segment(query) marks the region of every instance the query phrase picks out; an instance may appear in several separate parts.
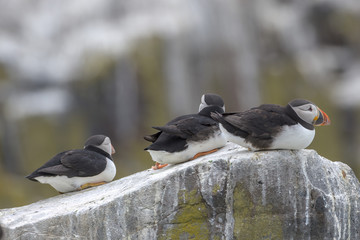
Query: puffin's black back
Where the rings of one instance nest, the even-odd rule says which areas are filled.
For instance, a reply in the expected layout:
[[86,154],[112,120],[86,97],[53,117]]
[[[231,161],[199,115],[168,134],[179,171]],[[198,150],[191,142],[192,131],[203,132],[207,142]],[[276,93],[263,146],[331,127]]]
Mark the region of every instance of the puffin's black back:
[[207,139],[214,130],[218,130],[218,123],[214,120],[206,116],[201,115],[197,114],[192,114],[190,115],[182,116],[175,119],[171,121],[163,127],[153,127],[158,130],[159,130],[157,139],[148,147],[144,150],[163,150],[166,148],[166,152],[177,152],[186,149],[187,145],[187,141],[198,141]]
[[[154,143],[159,137],[161,133],[161,131],[160,131],[156,133],[151,135],[144,136],[144,139],[150,142]],[[184,115],[177,117],[173,119],[167,123],[166,124],[165,126],[170,125],[176,122],[189,117],[195,115],[193,114],[187,114],[189,115]],[[156,130],[156,127],[152,127],[155,128]],[[147,150],[146,148],[145,150]]]
[[185,149],[187,144],[186,139],[170,134],[163,132],[158,132],[160,133],[158,138],[149,146],[144,149],[145,150],[164,150],[164,146],[166,146],[166,151],[171,153],[179,151]]
[[281,106],[273,104],[264,104],[257,107],[255,107],[243,112],[226,113],[222,114],[223,118],[225,119],[235,126],[241,129],[254,128],[254,131],[259,128],[262,129],[266,129],[284,125],[293,125],[298,123],[286,113],[286,109]]
[[105,156],[99,153],[92,151],[84,149],[85,150],[72,150],[63,152],[58,154],[51,159],[42,166],[26,177],[31,180],[36,181],[35,177],[44,176],[58,176],[56,175],[71,177],[77,176],[82,177],[94,176],[100,173],[105,169],[106,165],[106,160]]
[[48,161],[43,165],[37,169],[32,173],[25,177],[28,178],[29,180],[36,181],[38,180],[34,179],[35,178],[40,176],[49,175],[47,176],[52,176],[55,174],[48,174],[40,173],[39,171],[42,169],[55,166],[61,164],[61,157],[68,151],[64,151],[56,155],[51,159]]

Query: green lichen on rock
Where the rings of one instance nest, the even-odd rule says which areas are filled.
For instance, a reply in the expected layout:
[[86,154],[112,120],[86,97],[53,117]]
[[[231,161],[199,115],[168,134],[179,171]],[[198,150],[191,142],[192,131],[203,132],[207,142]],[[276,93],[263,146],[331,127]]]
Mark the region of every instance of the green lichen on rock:
[[283,239],[282,222],[281,217],[273,213],[271,204],[263,205],[259,202],[254,202],[251,197],[249,192],[241,184],[237,184],[234,190],[234,202],[233,206],[234,212],[234,239]]
[[178,195],[178,199],[179,203],[178,205],[179,209],[176,214],[172,222],[171,221],[172,226],[164,233],[160,235],[159,239],[189,239],[206,240],[210,238],[210,233],[208,225],[208,211],[205,202],[197,188],[190,191],[185,190],[179,191]]
[[212,189],[212,193],[213,195],[217,195],[217,193],[221,190],[221,186],[219,184],[215,184],[213,188]]

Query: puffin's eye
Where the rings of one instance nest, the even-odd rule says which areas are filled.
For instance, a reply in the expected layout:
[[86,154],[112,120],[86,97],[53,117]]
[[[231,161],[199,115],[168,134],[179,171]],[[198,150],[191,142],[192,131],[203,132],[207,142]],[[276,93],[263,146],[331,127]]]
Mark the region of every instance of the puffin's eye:
[[311,106],[309,106],[308,111],[312,112],[312,110],[313,110]]

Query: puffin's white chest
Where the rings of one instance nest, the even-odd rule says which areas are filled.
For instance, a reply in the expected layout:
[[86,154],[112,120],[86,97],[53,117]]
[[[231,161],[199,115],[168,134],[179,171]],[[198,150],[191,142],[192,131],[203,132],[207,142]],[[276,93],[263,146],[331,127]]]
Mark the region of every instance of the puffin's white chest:
[[220,129],[223,133],[228,141],[232,142],[241,146],[249,149],[253,149],[252,144],[248,142],[246,142],[244,138],[234,135],[226,130],[222,125],[223,124],[219,124],[220,128]]
[[282,131],[275,137],[273,142],[271,145],[270,149],[303,149],[309,146],[313,140],[315,135],[315,130],[310,130],[305,128],[300,124],[295,124],[297,125],[287,126],[283,126]]
[[70,178],[66,176],[51,176],[53,177],[44,176],[36,177],[35,179],[41,183],[48,184],[50,185],[58,191],[63,193],[77,190],[81,187],[79,186],[89,183],[108,182],[112,181],[115,176],[116,172],[116,168],[115,165],[112,160],[111,160],[107,158],[107,162],[106,167],[103,172],[99,173],[98,175],[86,177],[72,177]]

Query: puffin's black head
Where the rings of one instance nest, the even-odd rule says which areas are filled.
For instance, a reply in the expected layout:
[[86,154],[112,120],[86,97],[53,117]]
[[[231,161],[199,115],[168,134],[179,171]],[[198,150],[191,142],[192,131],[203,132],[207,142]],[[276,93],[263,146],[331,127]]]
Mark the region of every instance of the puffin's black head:
[[307,123],[311,124],[314,126],[319,126],[328,125],[330,124],[330,120],[326,113],[310,101],[302,99],[295,99],[288,103],[288,104],[294,111],[298,116],[300,118]]
[[86,140],[84,148],[90,147],[90,146],[98,148],[104,151],[110,155],[114,154],[115,152],[115,150],[112,145],[111,142],[110,138],[104,135],[93,135]]
[[223,100],[219,95],[210,93],[209,93],[202,95],[201,100],[201,102],[199,108],[199,112],[201,112],[204,108],[211,107],[217,107],[217,112],[221,113],[225,112],[225,105]]

